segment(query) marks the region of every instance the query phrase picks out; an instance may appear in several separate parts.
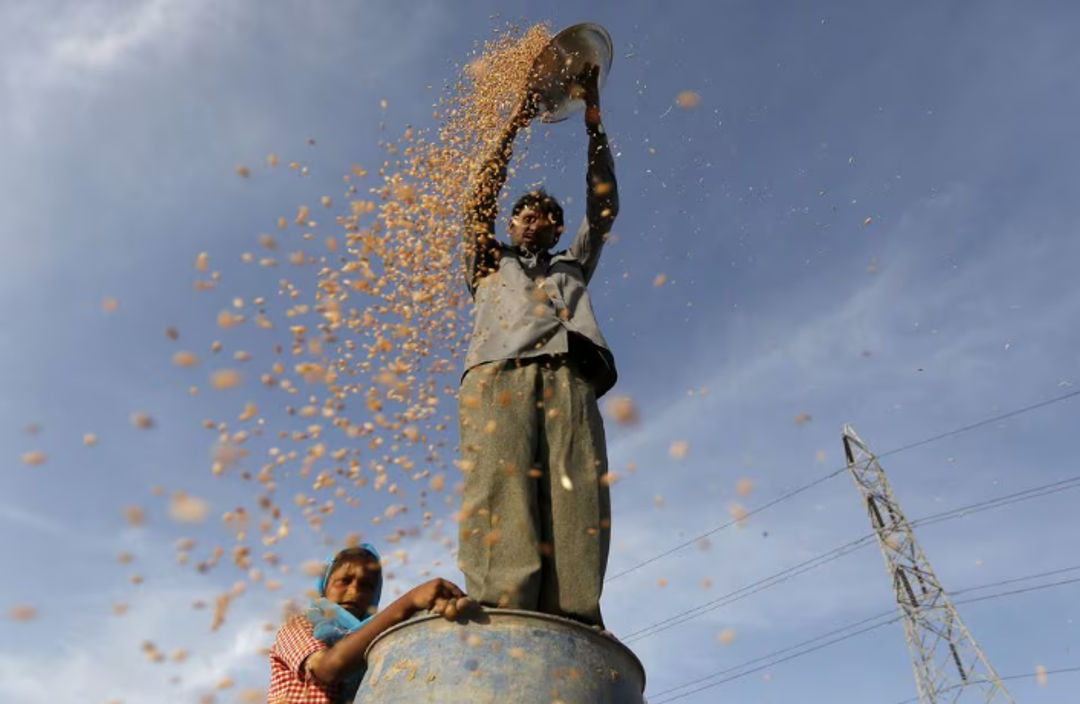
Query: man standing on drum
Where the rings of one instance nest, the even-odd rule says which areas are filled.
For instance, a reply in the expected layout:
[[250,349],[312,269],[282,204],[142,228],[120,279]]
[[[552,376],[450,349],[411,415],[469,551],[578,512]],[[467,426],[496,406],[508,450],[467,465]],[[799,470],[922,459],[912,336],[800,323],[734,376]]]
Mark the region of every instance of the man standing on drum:
[[617,377],[613,357],[598,327],[587,288],[619,208],[614,165],[601,119],[598,82],[600,67],[588,64],[575,80],[577,95],[584,100],[588,148],[586,217],[567,251],[551,252],[563,231],[563,210],[557,201],[541,189],[524,194],[513,206],[508,230],[510,246],[495,239],[498,194],[505,182],[515,136],[540,112],[539,97],[528,94],[505,129],[497,149],[479,171],[468,214],[469,257],[466,283],[475,301],[475,322],[459,396],[462,466],[466,476],[460,525],[459,561],[470,597],[485,605],[538,611],[572,618],[591,625],[603,627],[599,603],[610,545],[610,514],[605,437],[597,399],[613,386]]

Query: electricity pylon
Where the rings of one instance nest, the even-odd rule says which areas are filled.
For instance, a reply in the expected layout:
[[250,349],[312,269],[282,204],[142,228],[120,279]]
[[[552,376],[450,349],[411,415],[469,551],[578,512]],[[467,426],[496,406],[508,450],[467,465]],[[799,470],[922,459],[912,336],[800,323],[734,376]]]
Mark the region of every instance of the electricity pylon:
[[998,675],[965,626],[918,543],[911,525],[905,517],[876,456],[870,451],[850,425],[845,425],[843,431],[847,465],[866,504],[870,520],[892,579],[898,605],[901,612],[921,704],[984,702],[988,704],[1015,704]]

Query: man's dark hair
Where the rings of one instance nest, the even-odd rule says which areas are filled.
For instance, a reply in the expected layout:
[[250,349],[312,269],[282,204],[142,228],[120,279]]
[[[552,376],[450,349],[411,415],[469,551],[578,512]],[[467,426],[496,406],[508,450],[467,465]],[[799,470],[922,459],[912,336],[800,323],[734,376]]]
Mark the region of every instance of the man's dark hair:
[[547,193],[542,187],[528,192],[518,198],[511,211],[512,216],[516,215],[527,207],[533,207],[552,221],[557,228],[562,228],[564,224],[564,218],[563,209],[556,199]]

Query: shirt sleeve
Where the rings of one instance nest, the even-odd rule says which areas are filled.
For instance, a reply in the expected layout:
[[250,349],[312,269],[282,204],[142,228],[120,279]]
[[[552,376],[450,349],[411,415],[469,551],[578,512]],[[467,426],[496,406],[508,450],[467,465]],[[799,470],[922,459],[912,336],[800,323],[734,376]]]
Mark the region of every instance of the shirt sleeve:
[[279,631],[271,650],[271,655],[277,657],[286,665],[289,670],[305,682],[309,681],[307,673],[303,666],[307,658],[314,653],[326,649],[327,645],[314,638],[312,625],[303,615],[298,615],[286,622]]
[[619,208],[618,192],[613,159],[606,135],[601,130],[589,128],[589,136],[586,205],[586,216],[568,252],[583,267],[586,283],[590,280],[596,268],[603,245],[609,233]]

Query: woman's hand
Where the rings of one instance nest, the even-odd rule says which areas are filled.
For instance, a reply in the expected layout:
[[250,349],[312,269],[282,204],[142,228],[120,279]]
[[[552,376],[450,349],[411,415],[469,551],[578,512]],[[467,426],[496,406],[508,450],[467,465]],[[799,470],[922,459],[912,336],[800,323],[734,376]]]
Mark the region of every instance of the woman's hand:
[[426,611],[442,615],[449,620],[453,620],[472,603],[460,588],[447,580],[436,578],[414,588],[406,595],[410,604],[416,611]]

